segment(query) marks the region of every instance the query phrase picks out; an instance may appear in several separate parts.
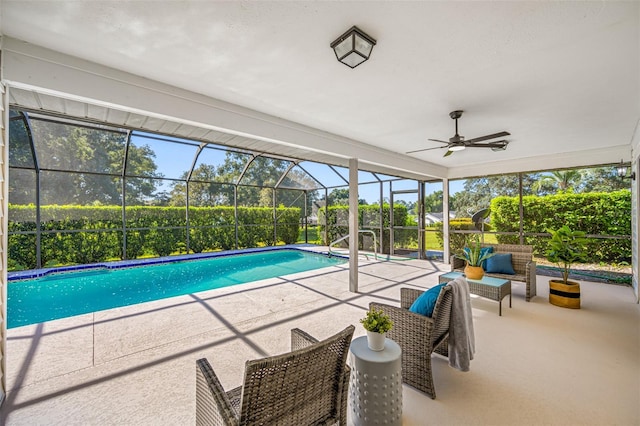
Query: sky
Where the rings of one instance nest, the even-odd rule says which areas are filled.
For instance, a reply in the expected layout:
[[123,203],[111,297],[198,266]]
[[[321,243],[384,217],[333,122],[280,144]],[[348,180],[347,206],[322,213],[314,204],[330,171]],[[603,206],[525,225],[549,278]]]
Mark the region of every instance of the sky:
[[[186,144],[168,142],[177,139],[169,138],[161,140],[139,136],[132,136],[132,144],[138,146],[149,145],[156,155],[154,160],[157,166],[157,171],[167,178],[180,178],[184,172],[191,168],[194,156],[197,151],[198,143],[190,141]],[[341,167],[334,167],[335,171],[325,164],[303,161],[299,166],[305,171],[328,187],[347,185],[348,169]],[[366,200],[369,204],[378,202],[380,195],[380,184],[360,184],[358,198]],[[199,157],[196,167],[203,162],[209,164],[218,165],[224,162],[225,152],[217,149],[205,149]],[[392,183],[393,191],[412,190],[417,190],[417,182],[410,180],[399,180]],[[417,202],[417,192],[409,194],[394,194],[394,200],[402,200],[408,202]],[[377,182],[371,173],[359,171],[359,182]],[[450,189],[452,194],[463,189],[464,180],[450,181]],[[426,184],[426,195],[442,189],[442,183]],[[172,182],[164,180],[158,191],[170,191]],[[389,199],[389,183],[383,185],[383,197]],[[380,175],[382,179],[392,177]]]

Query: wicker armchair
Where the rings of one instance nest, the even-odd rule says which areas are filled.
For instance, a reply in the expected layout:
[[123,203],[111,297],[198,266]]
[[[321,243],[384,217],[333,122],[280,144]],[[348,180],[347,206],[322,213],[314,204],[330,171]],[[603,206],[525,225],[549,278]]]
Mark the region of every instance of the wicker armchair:
[[448,356],[448,341],[450,317],[452,302],[452,293],[449,286],[444,286],[436,302],[432,317],[428,317],[411,312],[407,310],[424,291],[407,288],[401,288],[401,308],[374,302],[370,303],[370,307],[384,311],[394,323],[393,327],[386,336],[398,343],[402,350],[402,376],[403,382],[427,394],[430,398],[435,399],[436,395],[432,374],[431,356],[434,351],[444,356]]
[[321,342],[297,328],[291,331],[292,352],[257,360],[246,361],[244,386],[225,392],[207,359],[196,360],[196,425],[324,425],[335,424],[346,425],[348,386],[350,369],[345,363],[354,329],[352,324],[339,333]]

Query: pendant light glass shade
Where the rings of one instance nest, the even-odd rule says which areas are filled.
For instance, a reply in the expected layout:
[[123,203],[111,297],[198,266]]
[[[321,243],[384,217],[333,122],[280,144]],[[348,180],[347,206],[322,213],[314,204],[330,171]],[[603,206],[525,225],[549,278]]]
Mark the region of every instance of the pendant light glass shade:
[[334,51],[338,60],[351,68],[354,68],[365,61],[369,59],[371,52],[376,41],[355,26],[354,26],[329,45]]

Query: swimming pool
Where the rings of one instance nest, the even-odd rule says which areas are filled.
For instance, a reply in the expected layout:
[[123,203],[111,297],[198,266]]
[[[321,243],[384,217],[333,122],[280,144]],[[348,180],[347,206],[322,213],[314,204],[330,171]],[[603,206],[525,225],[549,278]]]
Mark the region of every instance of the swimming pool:
[[193,260],[169,261],[132,267],[130,263],[121,262],[70,272],[46,272],[38,278],[17,280],[11,276],[8,287],[7,326],[11,328],[103,310],[256,281],[346,263],[346,258],[332,257],[296,249],[272,249],[232,255],[221,255]]

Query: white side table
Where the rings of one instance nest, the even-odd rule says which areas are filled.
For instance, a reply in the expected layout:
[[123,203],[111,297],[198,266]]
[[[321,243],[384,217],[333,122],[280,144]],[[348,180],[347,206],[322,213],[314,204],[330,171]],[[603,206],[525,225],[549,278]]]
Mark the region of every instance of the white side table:
[[402,425],[402,387],[401,364],[401,347],[391,339],[385,339],[385,349],[381,351],[373,351],[368,348],[366,335],[355,339],[351,342],[349,358],[351,369],[349,392],[349,415],[351,425]]

